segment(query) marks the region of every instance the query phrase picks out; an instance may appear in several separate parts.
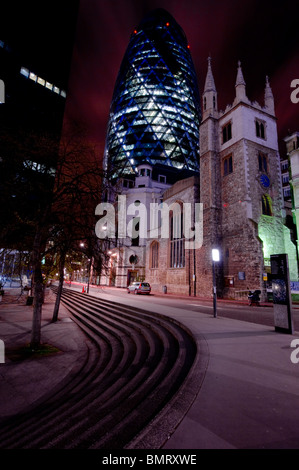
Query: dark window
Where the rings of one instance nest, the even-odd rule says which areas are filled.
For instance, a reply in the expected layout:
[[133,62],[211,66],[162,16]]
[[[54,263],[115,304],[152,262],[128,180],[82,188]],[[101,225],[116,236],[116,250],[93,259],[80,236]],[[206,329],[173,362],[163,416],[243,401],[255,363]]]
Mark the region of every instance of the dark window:
[[259,125],[258,121],[255,121],[256,129],[256,136],[259,137],[260,136],[259,133],[260,132],[259,129]]
[[131,244],[133,246],[139,246],[139,217],[135,217],[133,220],[132,232],[133,230]]
[[232,138],[232,128],[231,123],[229,123],[223,127],[222,130],[223,144]]
[[224,176],[225,176],[233,172],[233,164],[232,157],[230,154],[230,156],[225,158],[223,164],[223,172]]
[[159,246],[158,242],[153,242],[153,243],[151,246],[151,268],[158,268],[159,264]]
[[256,136],[261,138],[264,139],[265,139],[265,127],[264,123],[258,120],[255,121],[256,131]]
[[258,161],[259,171],[262,171],[268,173],[268,165],[267,156],[265,154],[261,153],[259,153],[258,156]]

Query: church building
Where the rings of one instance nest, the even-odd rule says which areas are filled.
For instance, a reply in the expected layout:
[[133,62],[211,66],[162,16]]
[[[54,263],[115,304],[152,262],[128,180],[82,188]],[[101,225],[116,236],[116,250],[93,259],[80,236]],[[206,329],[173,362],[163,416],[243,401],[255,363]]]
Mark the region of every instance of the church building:
[[[218,297],[238,299],[247,296],[248,290],[261,289],[264,299],[271,281],[270,254],[288,253],[291,280],[298,280],[296,249],[285,221],[274,99],[269,82],[266,77],[264,103],[250,102],[246,94],[246,86],[240,62],[237,69],[234,101],[223,111],[218,110],[217,91],[209,58],[206,78],[200,106],[194,72],[184,33],[167,12],[159,10],[143,21],[132,39],[120,71],[111,108],[105,162],[107,168],[112,165],[111,190],[107,200],[115,204],[118,195],[126,196],[127,207],[136,207],[136,211],[127,211],[126,222],[135,228],[136,236],[110,241],[108,271],[102,275],[101,283],[125,288],[132,280],[145,280],[151,284],[153,291],[183,294],[202,297],[213,297],[212,268],[212,249],[217,248],[221,256],[216,268],[217,292]],[[201,243],[187,246],[188,239],[183,229],[187,218],[193,235],[201,223]],[[162,214],[167,214],[168,236],[161,236]],[[152,206],[159,207],[159,217],[155,220],[156,226],[150,223]],[[189,76],[182,74],[182,63],[188,64]],[[141,234],[142,209],[146,222]],[[200,207],[200,217],[196,218],[196,208]],[[174,39],[179,47],[172,47]],[[170,209],[163,213],[163,207]]]

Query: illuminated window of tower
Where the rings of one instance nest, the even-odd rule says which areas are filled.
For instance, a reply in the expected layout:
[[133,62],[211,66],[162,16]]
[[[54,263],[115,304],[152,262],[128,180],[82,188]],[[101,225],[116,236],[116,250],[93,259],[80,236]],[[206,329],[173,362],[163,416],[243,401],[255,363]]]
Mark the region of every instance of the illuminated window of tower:
[[264,215],[271,216],[273,215],[272,208],[272,201],[269,195],[268,194],[264,194],[262,197],[262,214]]

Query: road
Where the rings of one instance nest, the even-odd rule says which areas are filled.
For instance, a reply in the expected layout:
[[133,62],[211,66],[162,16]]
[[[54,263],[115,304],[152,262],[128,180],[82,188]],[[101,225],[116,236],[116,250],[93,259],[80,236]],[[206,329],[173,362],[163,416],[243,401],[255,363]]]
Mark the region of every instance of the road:
[[[89,290],[90,295],[100,296],[123,303],[126,305],[135,305],[148,311],[149,303],[151,308],[155,305],[157,307],[161,306],[165,314],[171,309],[176,309],[192,311],[206,314],[210,316],[214,316],[213,304],[212,301],[191,297],[181,298],[172,296],[167,294],[163,296],[159,294],[139,295],[128,294],[126,289],[105,287],[97,287],[91,286]],[[268,326],[274,326],[274,314],[272,306],[250,306],[245,303],[243,304],[231,301],[217,300],[217,317],[225,317]],[[293,305],[292,308],[294,331],[299,331],[299,305]],[[82,285],[72,284],[72,288],[82,292]]]

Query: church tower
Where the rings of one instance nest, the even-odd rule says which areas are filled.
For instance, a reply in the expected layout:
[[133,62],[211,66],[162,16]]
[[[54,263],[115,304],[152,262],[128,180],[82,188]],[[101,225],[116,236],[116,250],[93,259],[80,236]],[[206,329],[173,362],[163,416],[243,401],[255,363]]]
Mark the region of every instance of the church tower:
[[201,249],[197,251],[196,255],[197,295],[212,296],[212,248],[220,248],[222,245],[221,214],[222,210],[221,203],[221,183],[219,145],[219,116],[217,100],[217,92],[212,71],[210,56],[208,59],[208,67],[202,99],[203,118],[200,127],[200,201],[203,205],[203,245]]
[[[209,295],[212,291],[210,278],[204,283],[204,276],[211,262],[209,259],[211,248],[216,245],[221,251],[221,268],[218,273],[218,294],[226,297],[239,298],[247,296],[248,289],[259,289],[266,293],[266,277],[270,270],[270,254],[288,253],[290,258],[295,258],[296,252],[288,230],[284,225],[280,165],[280,159],[278,149],[277,130],[273,96],[268,77],[266,81],[264,106],[249,100],[246,94],[246,86],[240,61],[238,65],[235,87],[235,97],[232,105],[228,105],[224,111],[217,111],[217,95],[209,58],[207,75],[203,97],[203,117],[200,129],[200,156],[201,200],[204,212],[204,244],[197,256],[198,274],[198,295]],[[292,279],[297,279],[297,271],[290,273]]]

